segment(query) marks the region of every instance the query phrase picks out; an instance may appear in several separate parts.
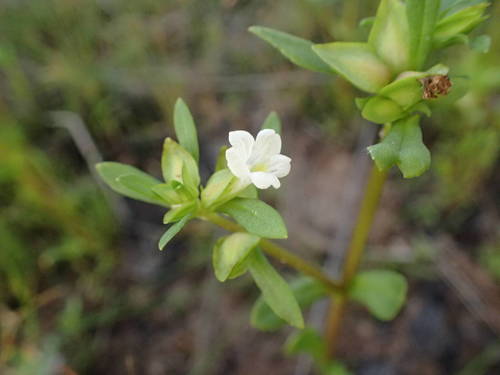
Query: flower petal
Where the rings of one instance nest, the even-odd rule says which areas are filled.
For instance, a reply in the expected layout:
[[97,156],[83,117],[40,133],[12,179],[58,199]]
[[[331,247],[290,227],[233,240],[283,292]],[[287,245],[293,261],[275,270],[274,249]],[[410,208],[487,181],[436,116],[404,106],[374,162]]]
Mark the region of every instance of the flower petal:
[[257,188],[262,189],[266,189],[272,186],[276,189],[277,189],[281,186],[280,182],[277,177],[270,173],[264,172],[254,172],[250,174],[250,177],[252,182]]
[[232,174],[237,177],[242,178],[249,177],[250,171],[246,163],[246,159],[243,154],[242,150],[236,147],[232,147],[227,149],[225,154],[228,167]]
[[249,162],[251,165],[261,163],[266,161],[272,156],[279,154],[281,150],[281,136],[271,129],[262,129],[258,134],[252,152]]
[[253,136],[249,132],[241,130],[233,131],[229,132],[229,143],[235,148],[241,151],[244,159],[247,160],[250,156],[252,152],[252,149],[255,143]]
[[280,155],[275,155],[271,157],[268,166],[268,172],[271,173],[277,177],[280,178],[287,176],[289,174],[291,167],[291,159],[284,155],[278,154]]

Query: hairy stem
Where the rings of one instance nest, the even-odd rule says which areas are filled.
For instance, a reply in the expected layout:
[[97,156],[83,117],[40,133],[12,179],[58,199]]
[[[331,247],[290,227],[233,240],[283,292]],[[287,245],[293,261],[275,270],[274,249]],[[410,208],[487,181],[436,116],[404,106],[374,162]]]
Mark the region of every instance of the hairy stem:
[[[360,209],[347,253],[343,269],[341,282],[342,290],[347,290],[359,267],[367,240],[380,199],[387,176],[387,172],[382,172],[374,165],[371,170]],[[330,356],[334,356],[336,348],[336,343],[342,318],[347,300],[345,294],[339,297],[333,297],[328,315],[326,334],[327,344]]]
[[[283,247],[275,243],[265,239],[260,240],[260,247],[268,254],[280,261],[310,277],[314,278],[324,284],[333,294],[343,294],[343,288],[341,284],[331,279],[318,267],[298,256],[292,253]],[[245,231],[244,229],[234,222],[216,214],[208,213],[200,217],[231,232]]]

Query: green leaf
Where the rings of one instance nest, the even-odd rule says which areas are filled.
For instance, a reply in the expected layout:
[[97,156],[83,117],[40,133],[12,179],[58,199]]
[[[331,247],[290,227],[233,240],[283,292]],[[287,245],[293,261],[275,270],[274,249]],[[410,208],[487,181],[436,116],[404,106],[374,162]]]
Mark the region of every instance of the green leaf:
[[280,31],[265,27],[259,26],[253,26],[248,29],[250,31],[276,48],[293,63],[301,67],[314,71],[325,73],[334,73],[331,68],[320,59],[311,49],[313,43],[309,41]]
[[398,73],[409,70],[410,52],[410,38],[408,21],[406,15],[405,5],[399,0],[382,0],[377,11],[376,18],[368,39],[368,43],[375,49],[378,56],[390,66],[394,73]]
[[217,157],[216,162],[215,170],[216,172],[223,169],[228,169],[226,157],[225,155],[228,148],[228,146],[222,146],[219,150]]
[[352,375],[352,373],[347,369],[345,365],[338,361],[330,361],[329,363],[324,366],[321,370],[321,374],[324,375]]
[[406,10],[409,26],[410,46],[409,44],[410,58],[410,70],[421,70],[423,67],[432,47],[432,41],[436,24],[438,20],[440,4],[440,0],[407,0],[406,5]]
[[214,247],[212,261],[216,277],[219,281],[224,282],[232,275],[235,270],[238,270],[245,261],[252,251],[258,244],[260,240],[260,237],[246,233],[235,233],[226,237],[220,238]]
[[349,297],[362,304],[378,319],[384,321],[392,320],[398,313],[405,302],[407,290],[407,283],[405,277],[395,271],[387,270],[371,270],[358,273],[354,279],[349,291]]
[[163,224],[167,224],[179,221],[180,220],[187,215],[193,213],[197,208],[197,201],[192,201],[181,204],[173,206],[163,217]]
[[481,3],[477,5],[465,8],[440,20],[436,26],[434,36],[434,47],[439,48],[443,46],[449,45],[450,40],[461,34],[466,34],[476,27],[476,26],[489,17],[484,16],[485,9],[490,5],[487,3]]
[[288,337],[284,348],[287,355],[309,354],[315,361],[318,364],[324,363],[327,359],[325,354],[327,353],[325,340],[315,329],[307,327],[303,330],[294,332]]
[[190,153],[197,162],[199,161],[199,147],[196,127],[191,113],[185,102],[180,98],[178,98],[174,108],[174,125],[176,134],[180,145]]
[[425,172],[430,166],[430,153],[426,146],[422,143],[422,133],[419,124],[419,115],[414,116],[395,122],[386,137],[378,144],[368,147],[370,155],[380,170],[386,170],[397,164],[405,179],[419,176]]
[[239,193],[238,193],[237,197],[243,198],[258,199],[258,191],[255,185],[251,184]]
[[257,285],[261,291],[264,299],[275,313],[281,318],[291,325],[301,329],[305,326],[300,308],[286,281],[285,281],[268,261],[261,251],[257,249],[250,254],[247,261],[248,268]]
[[156,185],[152,187],[152,191],[166,202],[170,206],[184,203],[188,202],[192,200],[191,194],[183,184],[174,180],[169,181],[171,182]]
[[313,51],[336,71],[355,86],[364,91],[371,93],[375,93],[388,84],[391,78],[391,72],[382,60],[377,56],[372,47],[365,43],[357,43],[335,42],[326,44],[318,44],[313,46]]
[[264,122],[261,128],[264,129],[270,129],[275,130],[276,133],[281,134],[282,126],[281,122],[277,113],[273,111],[268,116]]
[[[316,301],[328,295],[328,292],[324,285],[320,283],[316,280],[308,277],[300,277],[294,280],[290,284],[293,293],[301,309],[307,308]],[[251,322],[253,326],[263,331],[275,331],[281,328],[286,323],[276,315],[262,297],[254,303],[251,313]]]
[[[138,169],[129,165],[115,162],[103,162],[96,165],[96,170],[105,183],[112,189],[117,192],[128,197],[149,203],[162,205],[164,206],[167,204],[161,199],[150,191],[152,187],[160,183],[160,181]],[[129,183],[131,179],[134,181],[125,186],[123,182],[118,181],[119,177],[125,176],[125,175],[129,176],[127,180]]]
[[168,243],[175,235],[179,233],[182,229],[192,217],[192,215],[188,214],[179,221],[169,227],[165,233],[164,233],[160,239],[158,244],[159,250],[163,250]]
[[367,101],[363,107],[362,114],[363,118],[367,120],[378,124],[382,124],[395,121],[399,119],[405,115],[405,111],[395,102],[392,99],[377,95],[371,98]]
[[227,169],[222,169],[222,170],[215,172],[209,179],[206,186],[201,193],[201,200],[204,207],[212,209],[234,198],[244,190],[247,187]]
[[122,185],[125,188],[136,193],[137,194],[135,199],[139,199],[146,202],[163,205],[169,204],[162,200],[158,195],[154,193],[152,189],[158,182],[158,180],[154,179],[147,178],[143,176],[136,174],[128,174],[119,176],[116,180],[117,183]]
[[271,238],[278,239],[287,238],[288,234],[285,224],[279,213],[272,207],[261,201],[256,199],[236,198],[219,207],[219,211],[227,214],[232,217],[249,232],[265,238]]
[[373,25],[375,21],[375,17],[373,16],[369,17],[366,17],[364,18],[360,21],[358,26],[361,28],[371,28]]
[[305,328],[304,330],[295,332],[291,335],[290,335],[285,344],[285,353],[289,355],[307,354],[312,357],[317,368],[320,374],[325,375],[350,375],[350,373],[347,369],[341,362],[330,360],[327,356],[327,345],[322,335],[312,328]]
[[171,181],[176,181],[184,184],[193,197],[196,198],[198,194],[198,187],[200,183],[200,178],[197,164],[192,155],[170,138],[167,138],[164,143],[161,165],[164,179],[167,183]]

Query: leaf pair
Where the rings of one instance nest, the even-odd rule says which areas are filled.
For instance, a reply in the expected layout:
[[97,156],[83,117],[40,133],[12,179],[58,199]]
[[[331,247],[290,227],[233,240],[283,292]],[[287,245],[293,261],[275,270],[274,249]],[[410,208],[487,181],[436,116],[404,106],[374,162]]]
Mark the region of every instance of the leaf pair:
[[290,324],[299,328],[303,328],[303,320],[300,308],[288,285],[257,247],[260,241],[260,237],[247,233],[234,233],[217,241],[213,251],[213,265],[216,277],[221,282],[240,276],[248,270],[252,276],[262,293],[263,298],[274,312],[278,316]]
[[[388,321],[393,319],[400,310],[404,303],[406,297],[407,285],[405,278],[400,274],[394,271],[388,270],[371,270],[358,273],[354,279],[348,290],[348,297],[353,300],[365,306],[373,316],[382,321]],[[328,292],[322,284],[315,280],[302,277],[290,283],[293,294],[303,310],[319,300],[328,296]],[[259,298],[254,305],[252,310],[251,319],[252,325],[261,330],[266,331],[276,331],[286,323],[277,316],[269,306],[264,298]]]
[[419,115],[400,120],[393,124],[385,138],[378,144],[368,147],[370,155],[380,170],[387,170],[393,166],[397,165],[405,178],[411,178],[419,176],[429,168],[431,159],[429,151],[422,141],[422,133],[419,124]]

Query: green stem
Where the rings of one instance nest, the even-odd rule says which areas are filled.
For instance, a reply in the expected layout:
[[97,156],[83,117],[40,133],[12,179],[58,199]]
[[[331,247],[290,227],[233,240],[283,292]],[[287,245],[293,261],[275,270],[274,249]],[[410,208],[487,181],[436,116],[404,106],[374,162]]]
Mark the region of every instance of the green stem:
[[[273,257],[308,276],[315,278],[326,286],[333,294],[343,294],[343,287],[338,283],[331,279],[318,267],[308,262],[302,258],[292,253],[283,247],[275,243],[265,239],[260,240],[260,246],[265,252]],[[241,226],[219,215],[211,213],[207,213],[200,217],[231,232],[245,231]]]
[[[366,186],[363,200],[359,212],[356,223],[348,250],[342,273],[341,284],[344,291],[348,288],[359,267],[367,240],[382,193],[384,184],[387,178],[387,172],[382,172],[374,165],[372,168],[369,179]],[[333,297],[328,316],[326,333],[326,337],[329,354],[332,358],[335,353],[337,339],[340,325],[347,301],[345,293],[342,296],[337,298]]]

